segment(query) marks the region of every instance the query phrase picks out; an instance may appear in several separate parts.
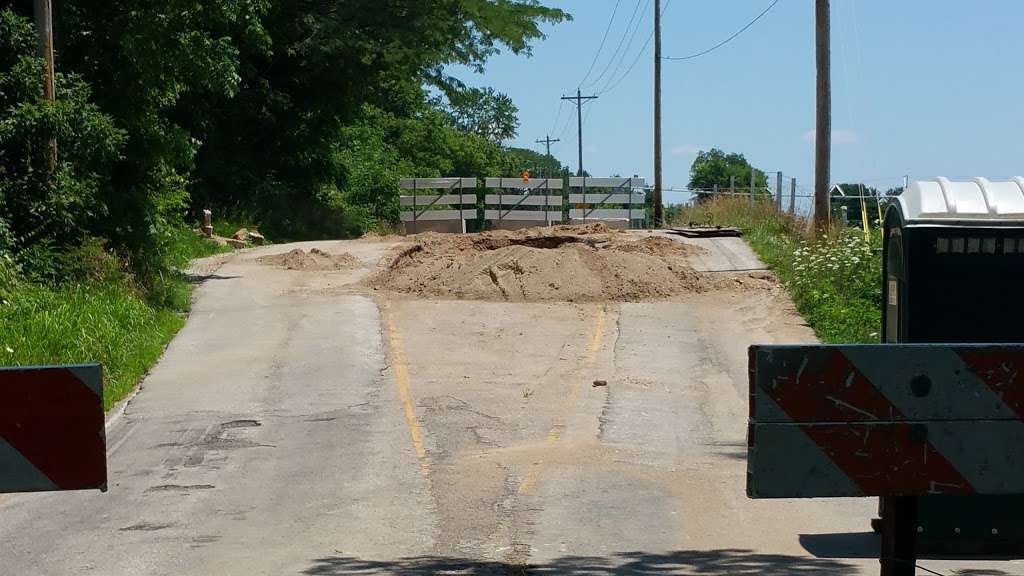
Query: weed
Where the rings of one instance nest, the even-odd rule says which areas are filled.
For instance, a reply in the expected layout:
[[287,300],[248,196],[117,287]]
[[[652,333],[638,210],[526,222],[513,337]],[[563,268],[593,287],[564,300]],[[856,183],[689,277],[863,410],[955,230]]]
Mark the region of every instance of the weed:
[[[141,281],[130,275],[127,264],[104,249],[98,241],[89,241],[58,259],[60,278],[42,282],[19,279],[12,260],[0,254],[0,366],[12,366],[99,363],[104,367],[104,408],[108,409],[129,393],[161,355],[165,347],[184,324],[184,314],[189,308],[191,286],[179,271],[163,271]],[[165,256],[181,266],[191,258],[213,254],[223,248],[182,228],[168,242]]]
[[823,342],[830,343],[865,343],[878,341],[881,318],[881,235],[875,229],[867,241],[861,231],[855,229],[833,228],[824,238],[812,241],[805,235],[806,226],[803,220],[778,212],[770,202],[753,202],[740,198],[719,198],[679,209],[676,215],[676,223],[697,222],[739,227],[744,230],[746,239],[765,264],[773,269],[788,289],[798,309]]
[[114,285],[67,284],[53,287],[25,283],[18,287],[0,307],[0,365],[46,365],[100,362],[105,368],[104,408],[108,408],[130,391],[161,354],[165,346],[185,322],[174,310],[151,307],[132,290]]

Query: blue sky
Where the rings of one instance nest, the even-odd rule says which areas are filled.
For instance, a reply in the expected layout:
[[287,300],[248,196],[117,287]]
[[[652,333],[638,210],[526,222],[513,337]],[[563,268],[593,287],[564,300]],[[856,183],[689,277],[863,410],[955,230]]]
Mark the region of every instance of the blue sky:
[[[1016,0],[832,0],[833,181],[864,181],[881,188],[898,185],[904,173],[914,178],[986,176],[993,180],[1024,173],[1024,79],[1020,62],[1024,54],[1024,3]],[[733,42],[700,59],[663,63],[664,169],[666,186],[685,187],[695,151],[715,147],[744,154],[756,167],[797,178],[801,188],[808,188],[813,176],[814,80],[814,0],[781,0],[767,15]],[[594,176],[638,174],[653,180],[653,43],[635,60],[652,32],[653,0],[620,0],[605,46],[583,87],[585,95],[601,95],[584,108],[584,166]],[[546,4],[568,10],[574,21],[544,28],[549,37],[535,45],[531,59],[503,53],[491,60],[482,76],[460,69],[451,70],[469,85],[489,85],[509,95],[520,109],[520,135],[512,144],[544,151],[535,141],[549,134],[562,140],[551,151],[573,170],[577,168],[575,114],[572,104],[561,105],[560,96],[574,93],[592,63],[617,0],[545,0]],[[771,0],[667,0],[663,20],[665,56],[690,54],[713,45],[735,32],[768,6]],[[634,10],[643,21],[631,41],[625,30]],[[623,50],[600,77],[621,42]]]

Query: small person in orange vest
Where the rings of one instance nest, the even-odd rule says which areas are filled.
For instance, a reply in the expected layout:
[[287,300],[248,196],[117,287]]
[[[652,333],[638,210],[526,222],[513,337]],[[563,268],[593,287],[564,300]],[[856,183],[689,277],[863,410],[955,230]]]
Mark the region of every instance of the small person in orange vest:
[[528,183],[530,179],[530,174],[529,170],[525,169],[521,172],[521,177],[524,182],[524,183]]

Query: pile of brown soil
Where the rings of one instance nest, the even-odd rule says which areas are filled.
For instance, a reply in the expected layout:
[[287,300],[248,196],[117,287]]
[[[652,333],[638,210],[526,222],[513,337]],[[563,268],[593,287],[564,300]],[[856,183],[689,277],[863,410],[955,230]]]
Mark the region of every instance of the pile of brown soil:
[[639,238],[635,235],[611,231],[601,222],[586,225],[534,228],[512,232],[501,231],[464,235],[425,233],[410,238],[415,242],[393,255],[369,281],[374,288],[428,297],[520,301],[632,301],[657,300],[708,289],[718,282],[694,271],[686,260],[686,255],[702,249],[660,237]]
[[317,248],[312,248],[309,253],[297,248],[286,253],[262,257],[257,259],[258,262],[265,265],[281,267],[291,270],[320,271],[340,270],[357,267],[361,264],[357,258],[348,253],[334,254],[329,254]]

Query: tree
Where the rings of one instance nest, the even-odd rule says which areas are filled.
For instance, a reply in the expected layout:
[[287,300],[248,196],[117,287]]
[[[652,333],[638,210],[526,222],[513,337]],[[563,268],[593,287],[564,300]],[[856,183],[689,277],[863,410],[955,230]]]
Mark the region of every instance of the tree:
[[511,147],[504,150],[504,157],[501,172],[503,177],[518,177],[524,170],[528,170],[533,177],[554,178],[564,178],[573,174],[570,168],[564,165],[552,155],[547,155],[528,149]]
[[[425,86],[434,86],[453,104],[455,125],[465,130],[472,144],[488,138],[492,144],[514,132],[514,109],[508,99],[491,91],[472,91],[445,72],[447,65],[458,64],[482,71],[485,61],[502,47],[518,54],[529,54],[531,40],[543,37],[539,27],[542,22],[560,22],[568,17],[564,12],[542,6],[534,0],[392,0],[303,0],[271,2],[264,21],[268,42],[241,44],[239,94],[206,104],[201,140],[205,143],[199,154],[195,192],[198,201],[229,206],[254,206],[269,224],[296,210],[313,214],[344,209],[338,204],[323,206],[324,191],[340,190],[344,196],[369,200],[349,179],[355,155],[349,154],[343,165],[338,152],[355,146],[345,128],[365,123],[367,106],[384,114],[376,117],[417,120],[403,126],[408,138],[426,129],[440,129]],[[278,236],[338,235],[342,230],[330,227],[317,229],[293,218],[276,231]],[[414,171],[401,174],[412,176],[441,169],[413,161]],[[489,104],[489,110],[470,113],[471,106]],[[451,138],[455,136],[444,130],[436,137]],[[419,153],[428,156],[450,148]]]
[[861,221],[861,201],[860,196],[868,197],[865,201],[869,217],[869,221],[877,219],[877,207],[879,190],[875,188],[862,183],[842,183],[837,186],[842,192],[841,196],[833,187],[830,201],[832,211],[841,211],[845,209],[847,223],[859,226]]
[[[43,60],[36,55],[37,35],[30,20],[7,9],[0,9],[0,168],[0,258],[10,251],[27,267],[49,268],[52,263],[51,252],[79,245],[87,236],[102,233],[111,204],[105,192],[110,190],[114,168],[125,145],[125,133],[115,127],[112,119],[101,112],[92,100],[89,86],[77,75],[59,74],[56,79],[56,102],[47,102],[42,97]],[[59,162],[51,179],[47,166],[46,142],[55,136],[60,144]]]
[[[696,191],[709,191],[714,189],[716,185],[722,190],[727,190],[733,180],[736,187],[742,189],[749,188],[750,176],[753,169],[755,178],[755,185],[758,190],[767,189],[767,180],[763,171],[753,168],[741,153],[726,153],[719,149],[713,148],[708,151],[700,151],[691,166],[689,188]],[[698,192],[699,198],[705,198],[707,194]]]
[[519,124],[518,109],[509,97],[488,87],[483,89],[473,88],[462,91],[454,91],[449,96],[448,112],[455,126],[464,132],[482,137],[495,144],[499,145],[516,136]]
[[[186,210],[215,209],[242,213],[264,223],[279,239],[355,235],[377,219],[393,219],[398,176],[497,173],[505,160],[499,144],[516,132],[516,109],[508,98],[487,88],[468,88],[448,71],[462,67],[480,71],[488,59],[503,50],[527,56],[543,25],[569,19],[568,14],[533,0],[286,0],[62,0],[54,5],[59,79],[57,104],[39,104],[33,60],[32,2],[21,0],[5,13],[0,38],[0,250],[22,251],[37,236],[65,247],[88,235],[101,236],[127,257],[142,278],[162,271],[174,227],[181,226]],[[48,189],[40,180],[33,142],[56,133],[63,163]],[[446,96],[443,106],[429,97],[438,91]],[[18,31],[7,24],[21,18]]]

